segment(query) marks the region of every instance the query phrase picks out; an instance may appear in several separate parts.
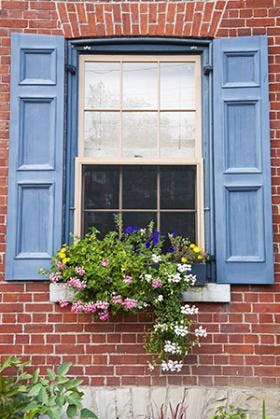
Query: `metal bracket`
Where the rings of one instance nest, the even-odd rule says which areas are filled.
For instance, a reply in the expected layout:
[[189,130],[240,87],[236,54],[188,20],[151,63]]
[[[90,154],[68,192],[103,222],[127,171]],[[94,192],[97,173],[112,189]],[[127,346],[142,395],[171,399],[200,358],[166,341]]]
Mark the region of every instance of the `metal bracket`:
[[209,73],[213,71],[213,66],[209,65],[207,65],[203,67],[203,69],[204,75],[208,75]]
[[65,71],[69,72],[73,75],[77,74],[76,73],[76,67],[72,65],[66,64],[65,67]]

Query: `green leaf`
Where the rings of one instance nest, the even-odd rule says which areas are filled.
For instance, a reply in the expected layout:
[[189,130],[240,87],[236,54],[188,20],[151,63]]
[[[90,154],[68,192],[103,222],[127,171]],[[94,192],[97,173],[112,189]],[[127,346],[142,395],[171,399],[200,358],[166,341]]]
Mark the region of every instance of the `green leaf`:
[[65,376],[69,370],[72,364],[70,363],[63,363],[65,364],[61,364],[58,368],[57,373],[62,376]]
[[64,388],[68,390],[74,388],[75,388],[82,384],[83,380],[73,379],[74,380],[70,380],[67,384],[65,384]]
[[74,418],[77,413],[78,409],[76,405],[69,405],[66,412],[68,418]]
[[56,375],[54,371],[50,369],[47,369],[48,376],[50,379],[50,380],[54,381],[56,377]]
[[55,399],[55,402],[57,406],[62,407],[64,405],[65,401],[65,399],[63,395],[59,394]]
[[69,404],[78,405],[80,405],[81,401],[81,396],[77,393],[72,392],[67,396],[67,400]]
[[38,395],[40,392],[42,388],[42,384],[40,383],[35,384],[32,388],[31,386],[31,388],[28,394],[30,395],[28,396],[34,397],[38,396]]
[[38,381],[40,371],[38,367],[33,374],[32,381],[31,379],[32,384],[36,384]]
[[38,398],[43,405],[47,405],[49,400],[48,394],[45,388],[46,387],[41,387],[41,389],[38,395]]
[[86,408],[83,408],[80,413],[80,418],[82,419],[86,419],[90,418],[94,419],[98,419],[97,415],[90,410]]

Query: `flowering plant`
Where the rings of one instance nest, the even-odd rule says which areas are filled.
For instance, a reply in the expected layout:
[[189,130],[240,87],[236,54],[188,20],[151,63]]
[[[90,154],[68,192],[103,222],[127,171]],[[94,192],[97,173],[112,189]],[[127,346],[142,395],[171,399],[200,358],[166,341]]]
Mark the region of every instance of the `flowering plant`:
[[[50,281],[54,283],[61,282],[67,283],[75,292],[75,297],[72,303],[72,311],[76,313],[90,313],[97,319],[104,321],[109,320],[110,316],[120,312],[127,313],[152,309],[155,318],[155,322],[151,331],[147,334],[145,346],[148,351],[154,354],[152,369],[156,362],[160,362],[163,371],[179,372],[183,364],[182,360],[191,347],[199,343],[199,338],[206,336],[206,330],[201,326],[193,327],[194,317],[198,312],[198,307],[181,304],[181,294],[196,283],[196,278],[191,272],[191,264],[203,262],[206,256],[198,247],[187,239],[175,234],[169,234],[169,246],[166,251],[166,241],[158,231],[154,231],[152,222],[146,229],[140,229],[135,226],[127,227],[122,234],[122,219],[117,219],[118,231],[110,231],[103,239],[99,238],[98,231],[94,229],[82,239],[76,238],[71,244],[63,246],[54,257],[49,275]],[[59,305],[66,306],[69,301],[61,300]]]

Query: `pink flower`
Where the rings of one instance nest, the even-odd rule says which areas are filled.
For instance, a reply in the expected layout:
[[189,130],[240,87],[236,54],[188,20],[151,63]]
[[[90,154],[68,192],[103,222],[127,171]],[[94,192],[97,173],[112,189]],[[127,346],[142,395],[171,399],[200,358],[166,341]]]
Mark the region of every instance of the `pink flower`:
[[131,284],[133,279],[132,276],[128,275],[126,275],[123,280],[126,284]]
[[134,299],[127,298],[123,301],[122,305],[126,308],[129,309],[137,307],[137,301]]
[[99,319],[102,321],[107,321],[109,318],[109,313],[106,309],[105,311],[99,313]]
[[115,295],[117,296],[113,296],[112,299],[114,304],[122,304],[123,302],[123,300],[121,296],[119,295]]
[[74,313],[80,313],[84,311],[85,306],[82,302],[78,301],[80,302],[76,302],[72,304],[71,312],[72,311]]
[[49,280],[53,283],[55,283],[60,282],[58,281],[62,279],[62,276],[60,272],[57,272],[53,273],[49,275]]
[[61,308],[65,307],[70,303],[68,301],[62,298],[62,299],[59,300],[59,304]]
[[107,267],[109,264],[109,260],[107,258],[103,258],[101,261],[101,265],[105,267]]
[[65,269],[66,267],[67,266],[63,263],[59,261],[57,261],[56,266],[58,269]]
[[87,284],[86,280],[82,281],[78,278],[76,277],[72,277],[74,278],[70,278],[69,282],[68,280],[68,285],[72,286],[74,288],[78,289],[82,289],[86,288]]
[[161,288],[163,285],[161,280],[159,279],[154,279],[152,282],[152,287],[156,289],[157,288]]
[[75,269],[75,273],[79,275],[79,276],[83,276],[85,273],[85,269],[82,267],[76,267]]
[[100,300],[96,301],[95,305],[97,309],[106,310],[108,309],[109,305],[110,304],[106,301],[103,301]]
[[83,311],[87,314],[90,314],[96,312],[96,304],[94,303],[86,303],[85,305],[84,303],[84,307]]

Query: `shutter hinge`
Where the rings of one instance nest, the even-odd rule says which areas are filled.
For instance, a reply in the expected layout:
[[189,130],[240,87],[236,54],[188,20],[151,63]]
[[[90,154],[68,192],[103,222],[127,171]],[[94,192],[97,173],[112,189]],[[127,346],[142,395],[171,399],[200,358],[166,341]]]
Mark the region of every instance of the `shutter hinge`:
[[65,71],[68,72],[69,72],[73,75],[77,74],[76,73],[76,67],[72,65],[66,64],[65,67]]
[[203,69],[204,75],[208,75],[209,73],[213,71],[213,66],[209,65],[207,65],[203,67]]

